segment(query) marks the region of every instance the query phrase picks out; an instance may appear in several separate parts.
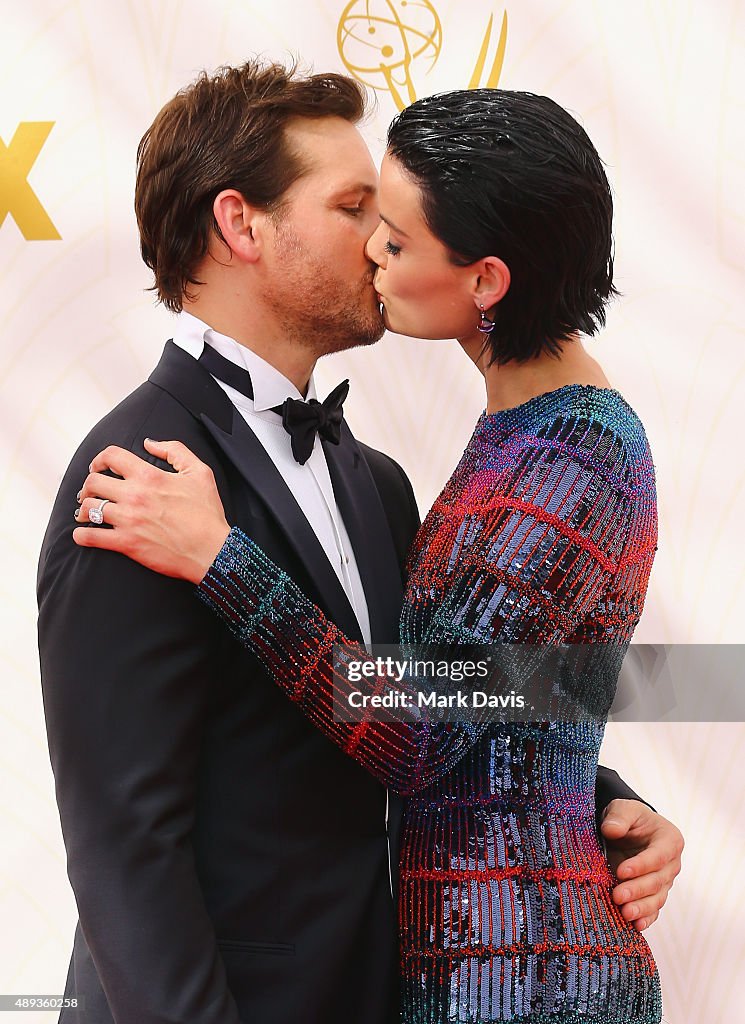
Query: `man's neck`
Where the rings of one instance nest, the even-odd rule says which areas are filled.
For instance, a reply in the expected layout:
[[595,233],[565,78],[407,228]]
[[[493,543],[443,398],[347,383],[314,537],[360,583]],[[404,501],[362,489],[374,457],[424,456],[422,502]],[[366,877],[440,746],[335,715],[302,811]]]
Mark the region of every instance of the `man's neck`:
[[207,298],[203,293],[193,301],[184,301],[183,309],[205,323],[213,330],[234,340],[239,344],[249,349],[268,363],[294,384],[300,393],[305,397],[310,378],[314,370],[316,359],[312,352],[297,341],[287,337],[280,324],[274,322],[273,317],[262,310],[250,313],[243,309],[239,309],[227,301],[222,302]]

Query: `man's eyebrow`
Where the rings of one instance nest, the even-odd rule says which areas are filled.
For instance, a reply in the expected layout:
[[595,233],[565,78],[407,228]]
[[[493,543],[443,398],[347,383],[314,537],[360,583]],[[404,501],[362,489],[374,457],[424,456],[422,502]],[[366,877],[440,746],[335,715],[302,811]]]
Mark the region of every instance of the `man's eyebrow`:
[[368,183],[358,182],[360,183],[351,183],[333,191],[333,198],[337,198],[343,196],[361,193],[367,195],[375,195],[377,192],[377,187]]
[[391,228],[398,234],[402,236],[407,238],[409,237],[406,232],[399,228],[388,219],[380,213],[381,220]]

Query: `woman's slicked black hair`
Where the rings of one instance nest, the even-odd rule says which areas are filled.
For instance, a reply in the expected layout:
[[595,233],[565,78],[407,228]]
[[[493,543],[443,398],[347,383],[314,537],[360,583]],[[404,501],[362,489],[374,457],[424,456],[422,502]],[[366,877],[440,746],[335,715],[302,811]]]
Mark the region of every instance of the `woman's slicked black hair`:
[[601,160],[586,132],[572,116],[550,98],[526,92],[488,89],[454,91],[421,99],[399,113],[388,130],[388,151],[420,187],[424,217],[431,231],[449,250],[454,263],[466,266],[486,256],[499,256],[511,272],[511,287],[494,309],[495,329],[488,338],[492,362],[524,361],[545,351],[558,354],[561,341],[578,332],[592,336],[605,322],[605,303],[617,292],[613,285],[612,196]]

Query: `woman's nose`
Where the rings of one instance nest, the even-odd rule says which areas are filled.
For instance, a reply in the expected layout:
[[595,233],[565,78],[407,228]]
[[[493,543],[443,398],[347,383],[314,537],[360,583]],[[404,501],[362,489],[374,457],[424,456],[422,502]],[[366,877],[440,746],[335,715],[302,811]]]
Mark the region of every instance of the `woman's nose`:
[[365,252],[368,259],[382,268],[385,263],[385,251],[382,238],[386,226],[382,221],[378,226],[366,243]]

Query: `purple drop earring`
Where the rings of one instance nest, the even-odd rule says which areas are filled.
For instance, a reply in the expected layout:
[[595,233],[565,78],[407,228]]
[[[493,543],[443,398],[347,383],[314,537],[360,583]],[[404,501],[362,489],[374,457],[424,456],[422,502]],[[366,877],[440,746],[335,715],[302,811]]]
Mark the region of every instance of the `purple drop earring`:
[[480,321],[477,326],[478,332],[489,335],[495,327],[495,321],[490,320],[486,315],[483,304],[480,304]]

